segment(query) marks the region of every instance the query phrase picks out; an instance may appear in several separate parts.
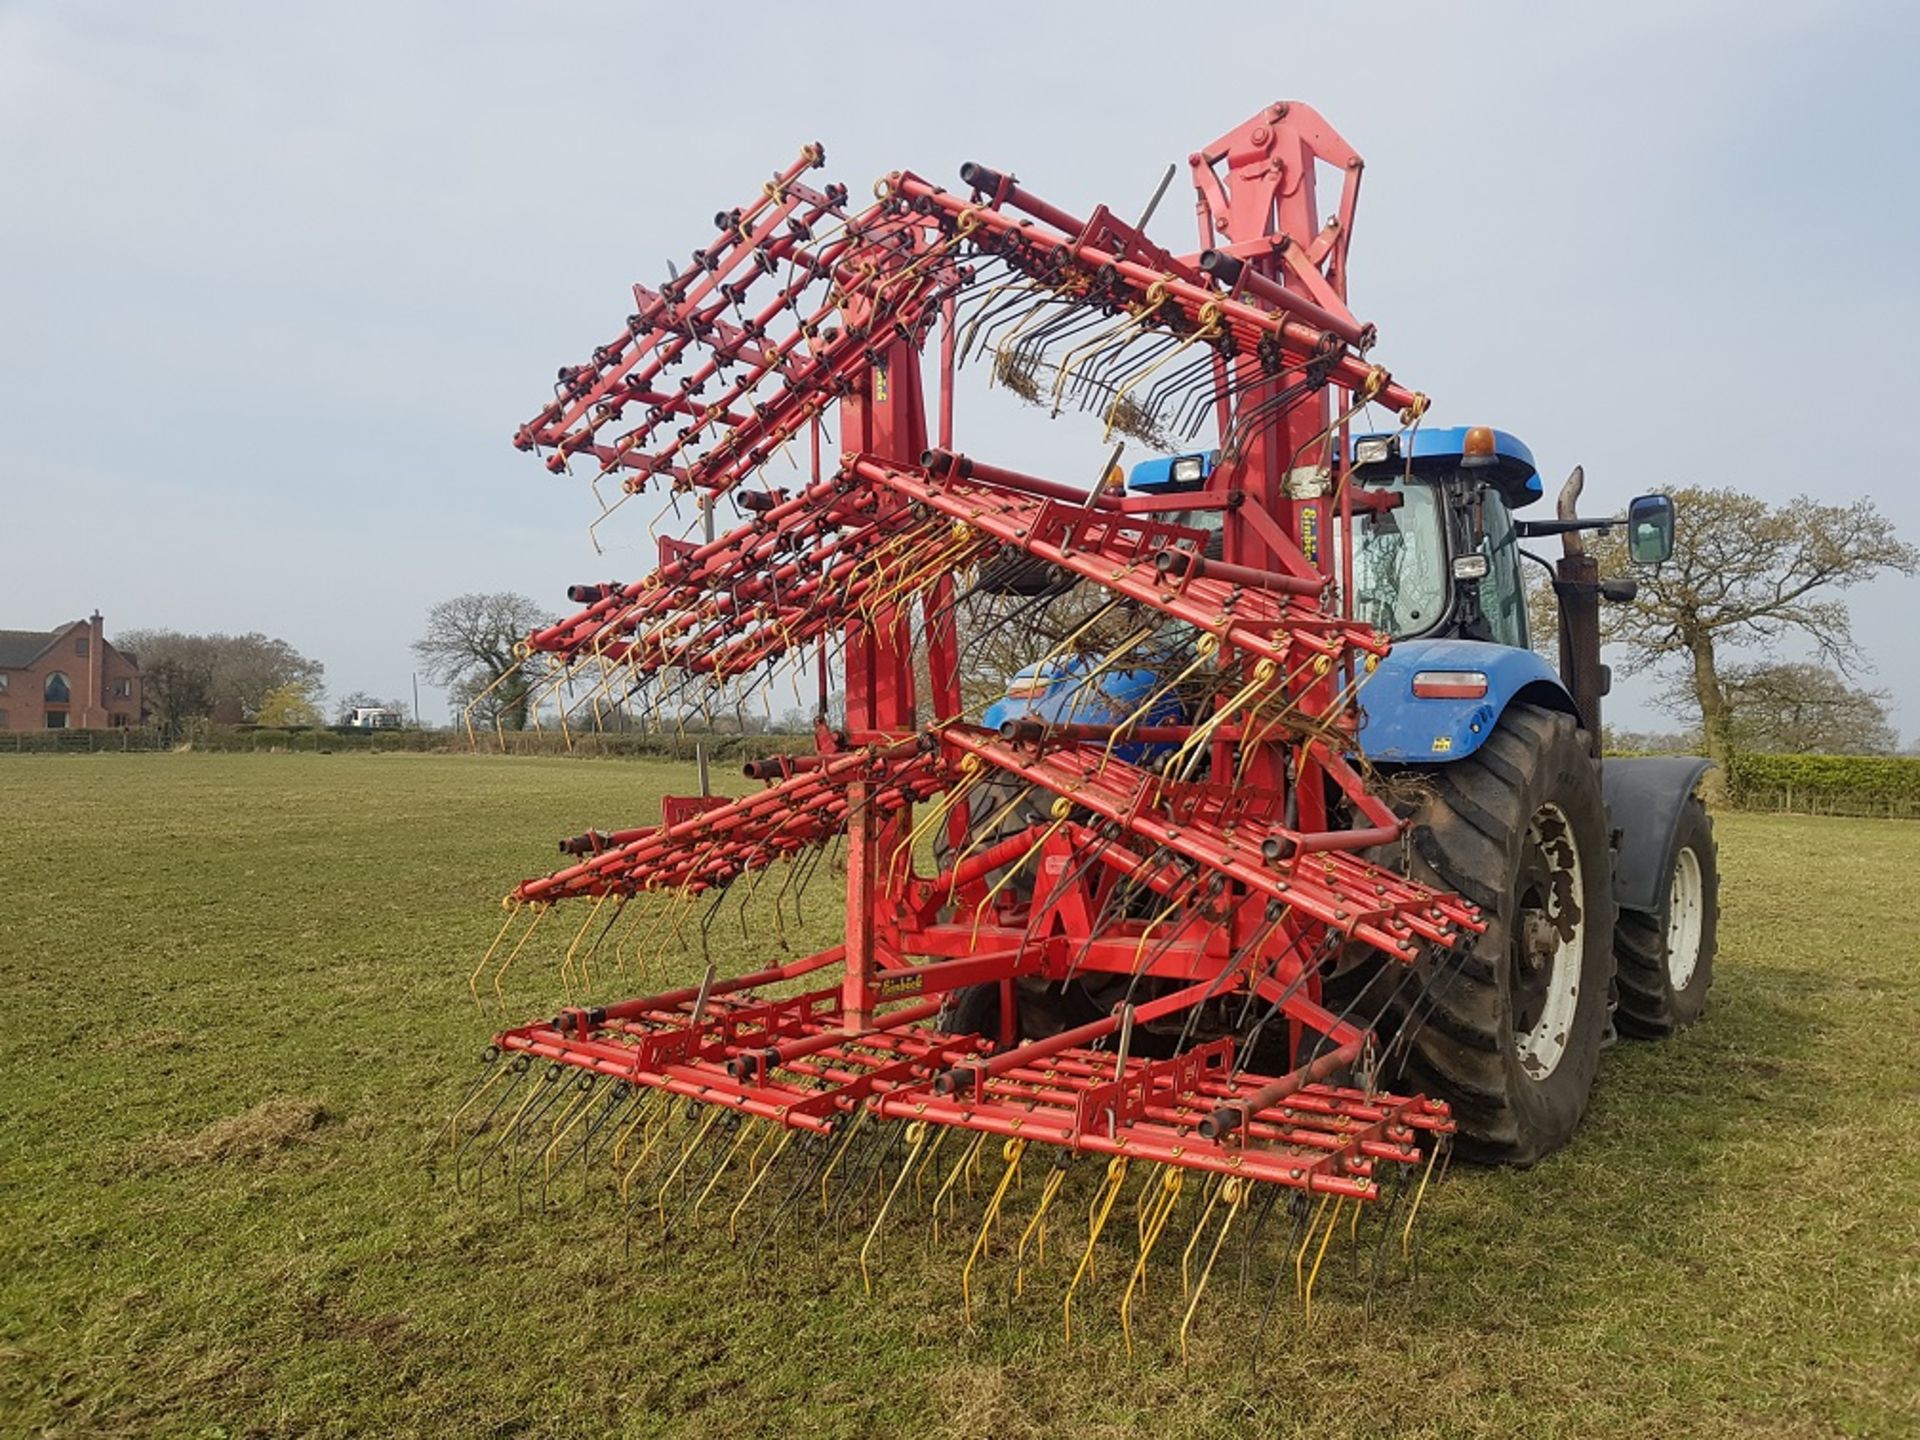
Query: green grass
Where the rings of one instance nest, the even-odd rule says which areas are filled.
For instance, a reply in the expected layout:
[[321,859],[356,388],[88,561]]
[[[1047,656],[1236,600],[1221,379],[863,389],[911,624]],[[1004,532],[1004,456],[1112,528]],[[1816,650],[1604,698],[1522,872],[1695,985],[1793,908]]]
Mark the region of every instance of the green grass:
[[[1084,1337],[1060,1341],[1061,1241],[1026,1300],[1007,1303],[1004,1264],[990,1261],[982,1322],[961,1323],[958,1274],[966,1243],[890,1233],[874,1300],[860,1295],[857,1233],[790,1236],[775,1264],[749,1276],[712,1226],[662,1242],[641,1226],[627,1255],[615,1206],[600,1198],[521,1217],[497,1185],[481,1199],[429,1182],[416,1157],[469,1078],[489,1027],[465,995],[507,882],[549,867],[555,834],[650,818],[663,788],[690,788],[686,771],[657,765],[422,756],[100,756],[0,760],[0,1002],[10,1038],[0,1062],[0,1434],[684,1434],[1091,1436],[1130,1434],[1896,1435],[1920,1431],[1920,824],[1727,816],[1720,821],[1726,876],[1720,976],[1707,1022],[1665,1046],[1624,1045],[1607,1058],[1590,1120],[1569,1150],[1529,1173],[1456,1172],[1427,1200],[1420,1279],[1384,1287],[1368,1321],[1344,1256],[1332,1258],[1311,1333],[1281,1313],[1249,1364],[1260,1299],[1217,1277],[1183,1371],[1168,1284],[1149,1293],[1141,1356],[1122,1357],[1110,1273],[1083,1297]],[[771,926],[756,910],[749,945],[730,909],[714,935],[729,964],[772,953]],[[517,1007],[550,1004],[551,954],[512,976]],[[814,934],[837,918],[826,877],[808,897]]]

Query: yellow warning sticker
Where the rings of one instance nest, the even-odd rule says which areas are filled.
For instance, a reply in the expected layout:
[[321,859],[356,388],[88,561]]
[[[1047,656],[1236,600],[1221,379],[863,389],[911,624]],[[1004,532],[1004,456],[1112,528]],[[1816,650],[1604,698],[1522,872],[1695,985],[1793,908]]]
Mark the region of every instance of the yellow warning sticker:
[[1435,753],[1445,753],[1451,750],[1453,742],[1451,736],[1445,735],[1439,735],[1434,738],[1431,749]]

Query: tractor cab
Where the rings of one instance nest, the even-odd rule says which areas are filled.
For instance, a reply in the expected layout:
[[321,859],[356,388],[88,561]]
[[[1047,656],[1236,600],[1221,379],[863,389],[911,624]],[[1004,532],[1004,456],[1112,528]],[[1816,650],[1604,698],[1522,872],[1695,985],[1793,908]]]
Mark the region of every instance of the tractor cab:
[[1360,618],[1398,640],[1431,637],[1485,641],[1521,649],[1529,647],[1525,592],[1514,512],[1539,500],[1544,492],[1531,451],[1508,432],[1477,426],[1421,429],[1406,433],[1358,437],[1353,443],[1355,611]]
[[[1353,445],[1355,606],[1358,617],[1396,639],[1440,637],[1487,641],[1523,649],[1528,646],[1525,594],[1513,513],[1541,499],[1543,488],[1530,449],[1514,435],[1485,427],[1459,427],[1358,437]],[[1158,497],[1205,489],[1219,454],[1215,451],[1154,458],[1136,464],[1128,478],[1129,493]],[[1218,557],[1221,511],[1214,507],[1169,514],[1171,520],[1210,533],[1209,555]],[[1345,546],[1334,522],[1335,563],[1344,564]]]

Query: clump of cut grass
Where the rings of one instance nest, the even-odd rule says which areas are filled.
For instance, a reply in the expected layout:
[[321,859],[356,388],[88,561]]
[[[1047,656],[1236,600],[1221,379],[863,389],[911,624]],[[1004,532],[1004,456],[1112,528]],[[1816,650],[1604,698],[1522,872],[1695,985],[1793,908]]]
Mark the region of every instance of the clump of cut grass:
[[324,1105],[312,1100],[277,1096],[268,1098],[241,1113],[219,1118],[190,1136],[160,1140],[148,1148],[152,1163],[163,1166],[212,1163],[235,1159],[258,1160],[306,1141],[329,1117]]

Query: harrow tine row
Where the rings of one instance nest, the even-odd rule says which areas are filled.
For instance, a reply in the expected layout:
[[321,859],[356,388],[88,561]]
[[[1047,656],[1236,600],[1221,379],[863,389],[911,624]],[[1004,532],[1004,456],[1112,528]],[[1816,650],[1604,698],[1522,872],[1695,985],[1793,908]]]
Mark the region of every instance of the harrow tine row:
[[[1284,1189],[1237,1175],[1196,1176],[1179,1166],[1119,1154],[1091,1167],[1040,1139],[978,1135],[943,1165],[940,1144],[947,1131],[922,1119],[897,1123],[869,1110],[814,1134],[549,1063],[535,1081],[537,1098],[510,1113],[465,1111],[437,1136],[430,1161],[482,1145],[491,1162],[452,1171],[456,1189],[485,1197],[490,1173],[510,1182],[519,1212],[566,1206],[558,1183],[578,1169],[578,1204],[600,1190],[618,1199],[627,1246],[650,1235],[677,1246],[684,1226],[700,1220],[725,1237],[749,1273],[758,1273],[779,1235],[801,1221],[857,1239],[862,1293],[877,1294],[895,1268],[930,1254],[957,1270],[962,1318],[970,1325],[986,1319],[989,1296],[1004,1313],[1038,1298],[1049,1275],[1067,1340],[1088,1324],[1087,1304],[1097,1292],[1132,1356],[1143,1317],[1155,1316],[1185,1360],[1204,1302],[1228,1267],[1233,1305],[1259,1305],[1258,1345],[1290,1274],[1299,1327],[1311,1327],[1319,1281],[1337,1239],[1349,1251],[1348,1280],[1369,1307],[1380,1284],[1398,1270],[1412,1274],[1414,1215],[1403,1211],[1429,1173],[1396,1166],[1376,1207],[1343,1195],[1291,1192],[1286,1226],[1269,1229]],[[525,1077],[533,1068],[525,1054],[488,1056],[474,1086],[492,1088],[496,1076]],[[922,1226],[926,1247],[902,1247],[898,1231]],[[1378,1213],[1378,1234],[1362,1243],[1361,1210]]]

